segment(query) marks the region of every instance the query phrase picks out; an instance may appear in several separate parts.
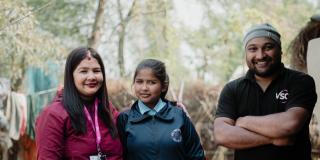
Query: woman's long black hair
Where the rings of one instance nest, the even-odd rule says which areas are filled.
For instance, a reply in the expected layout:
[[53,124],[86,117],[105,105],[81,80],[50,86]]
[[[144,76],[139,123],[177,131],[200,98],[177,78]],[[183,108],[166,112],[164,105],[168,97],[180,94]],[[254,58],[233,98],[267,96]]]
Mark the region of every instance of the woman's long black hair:
[[65,67],[64,83],[63,98],[63,104],[71,119],[72,126],[77,133],[82,134],[86,133],[87,129],[86,123],[86,119],[84,111],[84,106],[83,102],[75,85],[74,81],[73,72],[83,59],[85,59],[88,53],[90,53],[92,57],[96,59],[100,65],[103,76],[103,82],[101,88],[97,92],[95,96],[99,99],[100,103],[99,102],[98,112],[99,116],[103,121],[104,125],[106,125],[109,129],[112,137],[114,138],[117,136],[117,132],[111,111],[109,105],[108,95],[107,91],[105,71],[104,65],[102,60],[100,56],[93,48],[84,47],[80,47],[75,49],[68,55]]

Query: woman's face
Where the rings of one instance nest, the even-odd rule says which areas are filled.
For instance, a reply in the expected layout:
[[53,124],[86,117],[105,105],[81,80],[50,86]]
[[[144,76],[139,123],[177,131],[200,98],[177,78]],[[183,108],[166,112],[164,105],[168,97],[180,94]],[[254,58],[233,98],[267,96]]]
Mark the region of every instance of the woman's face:
[[137,74],[134,81],[134,87],[135,93],[139,100],[140,100],[146,105],[151,108],[153,108],[159,100],[160,99],[160,95],[165,89],[161,84],[160,80],[155,76],[152,70],[153,69],[146,68],[145,69],[141,69]]
[[85,100],[91,100],[99,89],[101,88],[102,84],[104,81],[102,72],[101,67],[96,59],[90,56],[82,60],[76,68],[73,73],[74,81],[76,87],[81,97]]

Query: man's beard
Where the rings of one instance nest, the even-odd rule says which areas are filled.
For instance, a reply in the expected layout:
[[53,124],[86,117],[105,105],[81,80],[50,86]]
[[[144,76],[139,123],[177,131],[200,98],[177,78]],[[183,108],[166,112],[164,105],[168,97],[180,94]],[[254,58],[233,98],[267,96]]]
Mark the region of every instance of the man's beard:
[[[250,69],[252,73],[253,72],[256,75],[260,77],[269,77],[273,75],[278,72],[282,65],[281,61],[281,57],[275,57],[276,59],[275,58],[275,63],[270,65],[270,66],[266,71],[262,72],[260,72],[254,67]],[[272,61],[272,58],[270,57],[266,57],[266,61]],[[252,62],[253,64],[255,63],[253,62]]]

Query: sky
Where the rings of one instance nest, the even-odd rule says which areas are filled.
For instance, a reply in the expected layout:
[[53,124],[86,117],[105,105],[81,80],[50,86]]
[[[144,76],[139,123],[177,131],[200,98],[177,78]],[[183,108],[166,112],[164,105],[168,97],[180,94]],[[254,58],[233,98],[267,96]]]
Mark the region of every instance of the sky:
[[173,0],[176,13],[177,19],[186,26],[188,26],[192,29],[198,29],[201,24],[203,20],[203,14],[201,6],[198,4],[196,0]]

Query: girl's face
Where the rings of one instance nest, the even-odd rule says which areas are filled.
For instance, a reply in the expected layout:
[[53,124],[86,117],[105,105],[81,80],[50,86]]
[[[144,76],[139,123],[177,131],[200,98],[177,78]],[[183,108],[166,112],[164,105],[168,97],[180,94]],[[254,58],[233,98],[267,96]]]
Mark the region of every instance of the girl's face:
[[160,81],[154,74],[151,68],[145,68],[138,71],[138,72],[134,80],[134,90],[137,97],[140,100],[146,105],[150,108],[154,108],[154,107],[160,98],[160,94],[165,91],[165,89],[162,85]]
[[104,81],[102,72],[101,67],[96,59],[90,56],[91,57],[87,57],[81,61],[74,71],[73,73],[74,81],[76,87],[81,97],[85,100],[91,100],[96,93],[100,88],[102,85],[103,81]]

